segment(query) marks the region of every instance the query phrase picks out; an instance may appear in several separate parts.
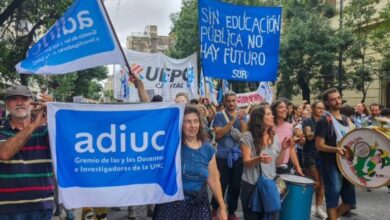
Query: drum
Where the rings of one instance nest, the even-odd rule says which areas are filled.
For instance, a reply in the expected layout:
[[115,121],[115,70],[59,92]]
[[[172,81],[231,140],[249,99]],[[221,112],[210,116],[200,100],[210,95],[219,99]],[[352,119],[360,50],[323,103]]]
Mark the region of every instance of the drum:
[[339,154],[336,155],[338,166],[344,177],[353,184],[358,187],[371,188],[376,188],[384,186],[390,183],[390,159],[389,155],[390,149],[390,141],[388,136],[379,129],[375,128],[370,129],[368,128],[359,128],[361,129],[356,129],[348,133],[337,145],[346,149],[346,154],[343,156]]
[[288,193],[282,203],[282,208],[280,212],[279,220],[290,220],[294,219],[305,220],[310,220],[311,208],[312,198],[314,191],[314,181],[306,177],[288,174],[280,174],[279,176],[286,182],[287,190],[288,188]]

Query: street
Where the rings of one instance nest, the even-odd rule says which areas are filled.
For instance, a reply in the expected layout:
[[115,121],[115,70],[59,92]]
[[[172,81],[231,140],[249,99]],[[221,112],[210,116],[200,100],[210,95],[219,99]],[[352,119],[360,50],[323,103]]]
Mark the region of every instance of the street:
[[[363,189],[357,189],[357,209],[352,211],[357,214],[350,217],[341,217],[340,220],[390,220],[390,194],[385,186],[381,188],[373,190],[369,192]],[[127,208],[121,208],[121,211],[117,211],[109,210],[108,220],[127,220]],[[135,208],[135,213],[138,220],[148,220],[152,218],[146,217],[146,206],[139,206]],[[77,209],[75,212],[76,216],[76,220],[80,220],[81,210]],[[243,214],[242,215],[241,207],[239,207],[239,211],[237,213],[238,216],[242,218]],[[319,218],[312,216],[311,220],[319,220]],[[65,219],[64,212],[60,219]],[[52,220],[59,220],[60,218],[56,217]]]

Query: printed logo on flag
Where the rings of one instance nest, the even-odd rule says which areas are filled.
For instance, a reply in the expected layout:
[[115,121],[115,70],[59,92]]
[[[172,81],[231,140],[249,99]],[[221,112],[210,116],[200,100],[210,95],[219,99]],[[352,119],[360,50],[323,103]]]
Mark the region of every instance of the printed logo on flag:
[[132,64],[131,67],[131,72],[134,74],[139,76],[141,80],[144,79],[143,75],[141,74],[144,69],[143,68],[140,64]]
[[[160,203],[182,199],[180,148],[181,130],[181,123],[184,107],[174,104],[161,104],[117,105],[103,105],[56,103],[49,103],[48,112],[50,142],[53,154],[53,161],[62,200],[69,207],[101,207],[120,206],[141,204]],[[88,196],[93,191],[97,197],[92,201]],[[102,204],[98,196],[105,197]],[[104,195],[110,193],[109,199]]]
[[[118,63],[119,64],[124,64],[124,59],[117,44],[114,40],[113,34],[99,0],[79,0],[74,2],[64,14],[34,46],[28,51],[26,59],[16,65],[18,72],[25,73],[36,73],[59,74],[85,69],[101,65]],[[76,62],[67,66],[63,66],[72,62]],[[88,57],[93,59],[81,60]]]

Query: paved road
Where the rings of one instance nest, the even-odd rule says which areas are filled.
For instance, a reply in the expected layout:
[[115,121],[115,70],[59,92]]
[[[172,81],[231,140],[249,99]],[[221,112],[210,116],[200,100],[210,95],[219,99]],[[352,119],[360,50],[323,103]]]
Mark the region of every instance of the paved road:
[[[387,188],[383,187],[383,188],[372,190],[372,192],[368,192],[362,189],[357,189],[357,209],[352,212],[358,214],[350,218],[343,217],[339,218],[342,220],[390,220],[390,195]],[[110,211],[108,216],[108,220],[127,220],[127,208],[122,208],[121,211],[113,212],[115,211]],[[146,206],[139,206],[135,208],[136,212],[137,220],[150,220],[151,218],[146,217]],[[76,210],[76,219],[80,220],[80,210]],[[242,217],[242,212],[240,208],[237,213],[239,217]],[[320,220],[317,218],[312,216],[311,220]],[[57,216],[54,220],[60,220]],[[63,215],[61,219],[65,219]]]

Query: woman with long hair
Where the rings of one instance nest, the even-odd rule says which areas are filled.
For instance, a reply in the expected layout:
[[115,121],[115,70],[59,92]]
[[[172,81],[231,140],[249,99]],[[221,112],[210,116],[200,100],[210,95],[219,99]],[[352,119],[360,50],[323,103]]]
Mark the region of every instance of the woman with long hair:
[[[254,212],[249,208],[250,198],[258,180],[260,175],[262,175],[269,179],[274,179],[277,175],[276,170],[277,166],[283,162],[283,159],[286,153],[286,149],[294,146],[291,137],[285,138],[281,144],[279,142],[273,130],[274,124],[274,117],[269,106],[261,106],[256,108],[251,112],[248,124],[248,132],[244,132],[241,139],[241,148],[244,167],[242,178],[241,199],[244,215],[244,220],[254,220],[261,219],[265,213]],[[278,213],[273,213],[272,219],[278,219]]]
[[[278,138],[279,142],[281,142],[286,138],[293,138],[293,125],[287,121],[288,115],[287,103],[282,100],[277,100],[271,105],[271,109],[274,117],[275,129],[275,133]],[[299,166],[298,156],[293,146],[292,148],[288,148],[282,164],[277,168],[277,172],[280,174],[286,173],[290,173],[291,164],[290,159],[295,168],[296,171],[299,175],[304,176],[300,164]]]
[[181,152],[183,191],[184,189],[185,200],[172,202],[156,205],[154,216],[154,220],[164,220],[168,219],[177,220],[203,220],[211,218],[209,199],[208,198],[207,185],[208,185],[217,201],[219,206],[219,216],[221,220],[227,220],[226,208],[222,194],[221,186],[219,178],[219,174],[216,163],[215,151],[211,144],[207,142],[202,127],[203,125],[199,111],[197,107],[189,105],[185,107],[182,131],[182,143]]

